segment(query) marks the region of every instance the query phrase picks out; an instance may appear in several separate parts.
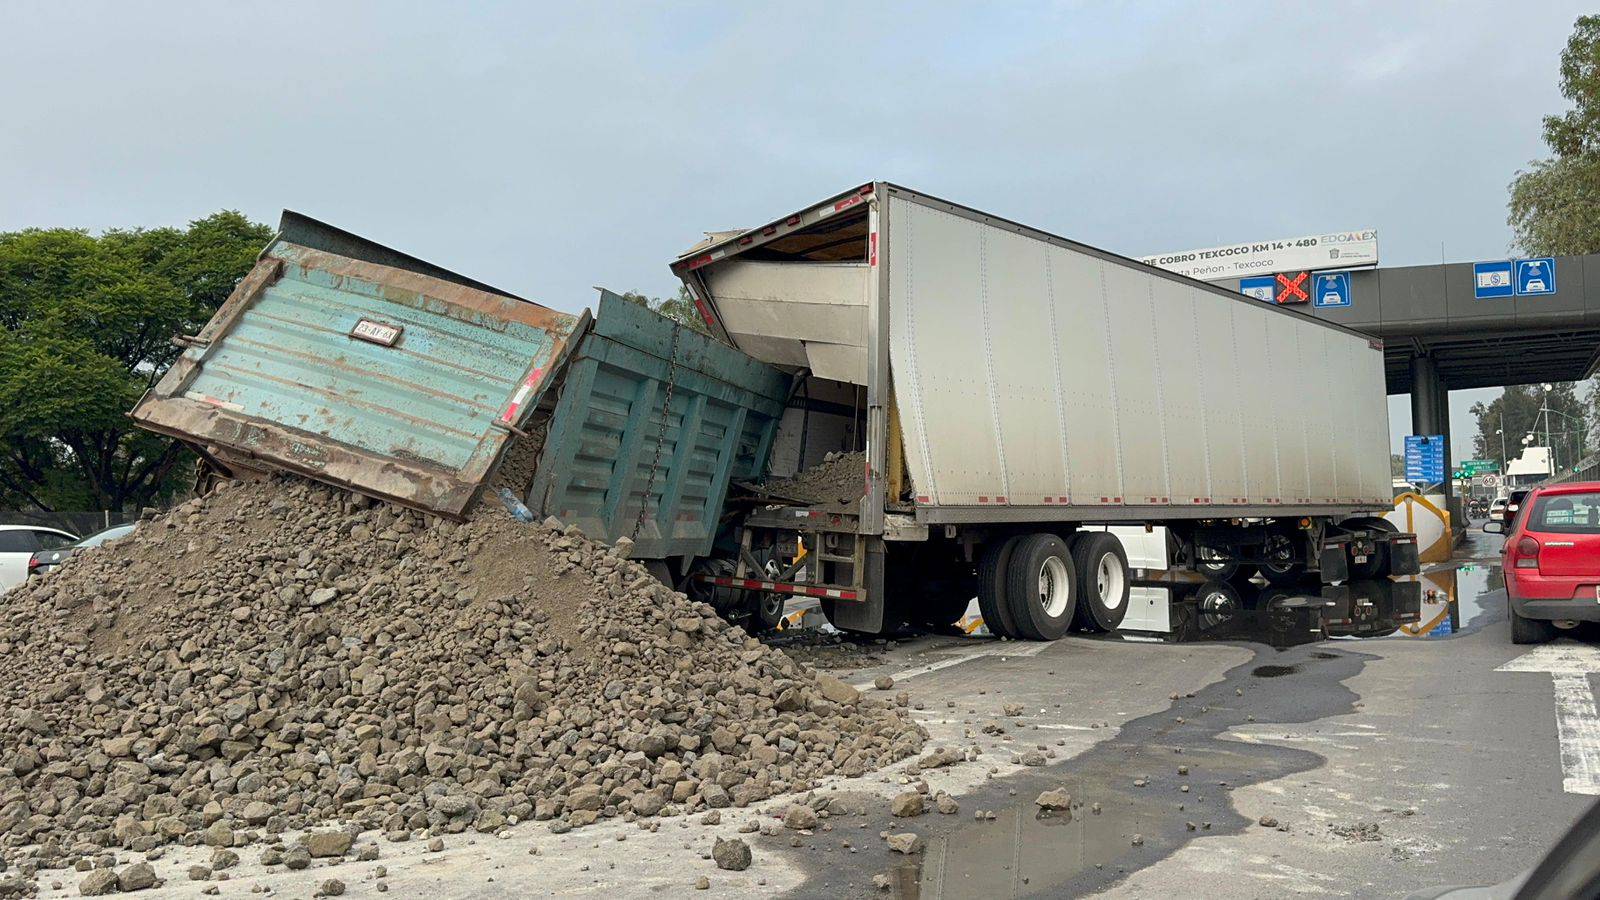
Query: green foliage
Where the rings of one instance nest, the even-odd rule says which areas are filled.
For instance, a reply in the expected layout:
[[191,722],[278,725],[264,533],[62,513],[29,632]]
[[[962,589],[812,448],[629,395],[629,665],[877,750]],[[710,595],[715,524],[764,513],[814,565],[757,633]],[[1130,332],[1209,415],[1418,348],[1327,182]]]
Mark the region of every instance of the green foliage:
[[1581,397],[1577,385],[1569,382],[1553,383],[1551,391],[1545,392],[1540,385],[1514,386],[1505,388],[1501,396],[1488,404],[1476,403],[1469,409],[1477,419],[1478,431],[1474,438],[1474,458],[1496,460],[1503,468],[1508,459],[1516,459],[1522,454],[1525,435],[1534,434],[1531,446],[1552,446],[1556,462],[1563,468],[1571,466],[1581,458],[1582,453],[1593,451],[1588,435],[1594,416],[1593,404],[1600,398],[1592,387]]
[[1580,16],[1561,56],[1561,91],[1575,106],[1564,113],[1544,117],[1543,138],[1555,155],[1552,159],[1533,161],[1527,169],[1518,172],[1511,183],[1508,221],[1514,232],[1516,245],[1528,256],[1575,255],[1600,252],[1600,16]]
[[662,299],[649,297],[637,291],[630,291],[620,295],[624,299],[659,313],[702,334],[710,334],[709,330],[695,306],[693,298],[686,286],[680,285],[676,297]]
[[0,404],[0,505],[46,509],[119,510],[168,498],[180,484],[185,455],[178,444],[132,427],[124,415],[180,352],[169,342],[172,335],[197,331],[247,271],[273,232],[235,212],[223,211],[192,223],[187,229],[112,230],[97,237],[76,229],[36,229],[0,234]]

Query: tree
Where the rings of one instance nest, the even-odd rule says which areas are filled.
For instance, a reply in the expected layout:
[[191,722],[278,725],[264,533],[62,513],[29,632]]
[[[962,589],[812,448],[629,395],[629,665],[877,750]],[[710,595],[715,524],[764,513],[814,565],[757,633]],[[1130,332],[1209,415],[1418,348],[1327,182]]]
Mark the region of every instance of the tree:
[[1591,386],[1586,397],[1580,399],[1577,385],[1569,382],[1554,383],[1547,393],[1541,385],[1515,386],[1504,388],[1501,396],[1488,404],[1476,403],[1469,409],[1477,419],[1478,431],[1474,438],[1474,457],[1499,461],[1503,471],[1507,461],[1521,456],[1525,436],[1532,434],[1531,446],[1550,446],[1559,465],[1565,468],[1577,463],[1583,454],[1595,450],[1588,437],[1592,423],[1592,406],[1597,395]]
[[659,313],[702,334],[710,334],[709,329],[697,310],[692,296],[686,286],[679,284],[677,296],[665,299],[651,298],[637,291],[630,291],[620,295],[624,299]]
[[272,230],[229,210],[193,222],[186,228],[111,230],[97,236],[75,229],[34,229],[0,234],[0,416],[0,506],[46,510],[121,510],[169,499],[181,483],[186,455],[180,444],[134,427],[124,415],[178,356],[170,337],[196,331],[225,299],[272,236]]
[[1561,92],[1575,105],[1563,114],[1544,117],[1543,138],[1555,157],[1530,163],[1529,169],[1517,172],[1510,186],[1509,220],[1517,246],[1528,256],[1579,255],[1600,251],[1600,16],[1580,16],[1561,56]]

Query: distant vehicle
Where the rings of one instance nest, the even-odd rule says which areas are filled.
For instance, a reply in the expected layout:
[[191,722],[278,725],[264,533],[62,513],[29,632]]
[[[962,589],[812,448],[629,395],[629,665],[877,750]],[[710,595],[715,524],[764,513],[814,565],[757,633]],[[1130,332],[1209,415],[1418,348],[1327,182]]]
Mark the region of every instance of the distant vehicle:
[[26,580],[28,563],[32,555],[42,550],[51,550],[64,547],[78,540],[77,536],[57,529],[27,525],[0,525],[0,591],[8,590]]
[[1509,501],[1509,497],[1496,497],[1490,503],[1488,507],[1488,516],[1495,521],[1504,521],[1504,512]]
[[136,524],[127,524],[113,527],[89,536],[65,547],[51,550],[42,550],[34,553],[27,563],[27,576],[47,575],[82,550],[98,546],[122,537],[134,530]]
[[1530,489],[1514,489],[1510,494],[1505,505],[1502,509],[1500,519],[1509,528]]
[[1524,512],[1514,515],[1510,524],[1496,520],[1483,525],[1485,532],[1505,534],[1502,565],[1505,580],[1514,644],[1547,642],[1559,629],[1571,629],[1580,621],[1600,621],[1600,482],[1575,482],[1531,489],[1523,499]]

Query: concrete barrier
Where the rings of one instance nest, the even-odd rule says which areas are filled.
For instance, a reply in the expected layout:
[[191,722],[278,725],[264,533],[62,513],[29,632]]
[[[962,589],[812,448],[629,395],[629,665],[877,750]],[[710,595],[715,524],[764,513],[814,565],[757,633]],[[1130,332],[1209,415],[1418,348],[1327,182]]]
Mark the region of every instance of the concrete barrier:
[[1452,550],[1451,516],[1444,508],[1444,497],[1438,494],[1425,496],[1412,492],[1407,492],[1395,497],[1395,509],[1383,517],[1393,523],[1401,530],[1417,535],[1420,561],[1424,563],[1446,562],[1451,558]]

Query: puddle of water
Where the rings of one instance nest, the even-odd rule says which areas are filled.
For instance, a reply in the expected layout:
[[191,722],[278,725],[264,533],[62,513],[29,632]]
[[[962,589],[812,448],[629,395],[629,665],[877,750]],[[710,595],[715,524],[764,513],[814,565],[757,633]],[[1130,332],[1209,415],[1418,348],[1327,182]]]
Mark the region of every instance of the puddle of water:
[[[1080,800],[1071,781],[1062,786],[1075,797],[1070,812],[1043,814],[1031,803],[996,810],[996,819],[970,823],[930,840],[920,867],[909,861],[889,872],[894,896],[906,900],[937,897],[941,900],[986,900],[1045,892],[1079,874],[1138,852],[1147,834],[1153,840],[1161,823],[1169,824],[1175,816],[1152,800],[1099,791],[1095,800]],[[1097,802],[1101,812],[1091,811]]]
[[1280,677],[1301,671],[1302,667],[1297,664],[1294,665],[1264,665],[1254,668],[1251,673],[1252,677],[1265,678],[1271,678]]

